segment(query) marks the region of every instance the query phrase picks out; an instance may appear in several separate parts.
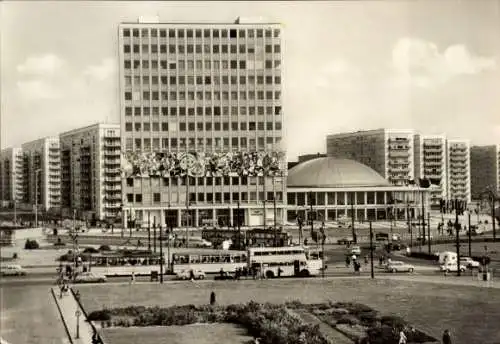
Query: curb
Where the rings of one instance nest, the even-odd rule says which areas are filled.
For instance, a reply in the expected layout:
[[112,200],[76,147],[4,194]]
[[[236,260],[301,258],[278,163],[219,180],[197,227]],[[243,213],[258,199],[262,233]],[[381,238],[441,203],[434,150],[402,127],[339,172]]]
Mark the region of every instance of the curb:
[[100,340],[102,344],[105,344],[105,342],[102,337],[97,330],[93,322],[88,320],[88,315],[86,311],[81,302],[80,298],[77,297],[74,292],[73,287],[70,287],[70,292],[72,297],[73,297],[77,304],[79,308],[82,312],[84,316],[86,322],[90,324],[94,333],[97,333],[98,337]]
[[74,342],[71,334],[67,325],[66,321],[64,317],[56,295],[54,291],[54,288],[51,287],[51,293],[53,297],[55,302],[60,316],[64,326],[66,333],[71,344],[74,344]]

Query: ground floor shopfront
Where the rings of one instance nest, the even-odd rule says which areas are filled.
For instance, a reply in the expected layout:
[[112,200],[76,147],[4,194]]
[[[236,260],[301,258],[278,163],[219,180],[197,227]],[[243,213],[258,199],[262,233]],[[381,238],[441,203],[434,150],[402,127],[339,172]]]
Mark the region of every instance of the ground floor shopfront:
[[284,221],[285,209],[283,203],[275,206],[272,202],[265,204],[233,204],[221,206],[213,206],[211,207],[199,205],[181,208],[162,208],[160,207],[124,209],[124,227],[144,227],[156,225],[178,227],[215,227],[222,228],[226,227],[248,226],[253,227],[260,226],[262,227],[265,222],[266,226],[282,225]]
[[390,186],[388,187],[344,188],[288,188],[287,193],[287,222],[296,222],[298,218],[321,221],[340,221],[344,219],[351,219],[353,215],[355,221],[398,220],[418,219],[422,213],[426,214],[429,210],[429,192],[425,189]]

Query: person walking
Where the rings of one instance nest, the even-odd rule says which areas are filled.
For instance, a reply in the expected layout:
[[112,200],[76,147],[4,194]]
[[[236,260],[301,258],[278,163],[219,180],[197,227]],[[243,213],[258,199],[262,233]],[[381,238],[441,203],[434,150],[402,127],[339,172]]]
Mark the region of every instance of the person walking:
[[407,344],[407,338],[404,332],[404,329],[402,329],[399,334],[399,340],[398,344]]
[[346,262],[345,260],[346,266],[347,267],[351,266],[350,265],[350,258],[347,254],[346,258]]
[[212,305],[213,306],[216,302],[216,295],[214,291],[212,291],[210,295],[210,305]]
[[442,343],[445,344],[449,344],[453,343],[451,341],[451,337],[450,333],[448,329],[446,329],[443,334],[442,339]]

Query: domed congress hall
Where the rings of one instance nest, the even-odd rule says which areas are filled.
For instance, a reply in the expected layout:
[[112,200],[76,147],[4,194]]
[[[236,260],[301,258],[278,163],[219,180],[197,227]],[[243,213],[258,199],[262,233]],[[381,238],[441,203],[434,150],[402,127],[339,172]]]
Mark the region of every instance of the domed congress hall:
[[350,218],[353,210],[356,221],[365,220],[386,220],[391,218],[397,220],[406,220],[408,216],[415,217],[421,214],[422,208],[422,198],[424,198],[424,213],[427,213],[428,197],[428,190],[413,185],[409,186],[393,186],[379,174],[368,166],[352,160],[329,157],[319,157],[302,162],[288,170],[287,185],[287,220],[292,223],[297,217],[306,218],[305,214],[309,214],[312,205],[312,216],[314,220],[333,221],[345,218]]

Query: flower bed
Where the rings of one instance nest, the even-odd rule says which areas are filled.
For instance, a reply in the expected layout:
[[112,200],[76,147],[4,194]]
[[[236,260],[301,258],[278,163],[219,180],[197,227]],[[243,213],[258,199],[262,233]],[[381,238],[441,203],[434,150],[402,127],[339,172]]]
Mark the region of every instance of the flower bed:
[[320,331],[318,325],[311,325],[290,314],[286,309],[299,309],[304,310],[312,314],[322,321],[343,334],[354,342],[368,342],[372,344],[398,344],[400,331],[404,331],[408,339],[408,343],[421,343],[436,342],[436,339],[412,327],[402,318],[395,316],[382,316],[375,310],[363,304],[346,302],[338,303],[303,304],[294,300],[283,305],[267,304],[261,304],[254,302],[224,306],[197,306],[193,305],[175,306],[166,308],[156,307],[132,306],[124,308],[106,309],[95,311],[89,314],[89,320],[101,322],[102,327],[159,326],[179,326],[200,323],[228,323],[240,325],[247,329],[248,333],[255,337],[260,337],[263,344],[279,344],[296,343],[300,337],[303,343],[314,344],[326,344],[327,340]]

